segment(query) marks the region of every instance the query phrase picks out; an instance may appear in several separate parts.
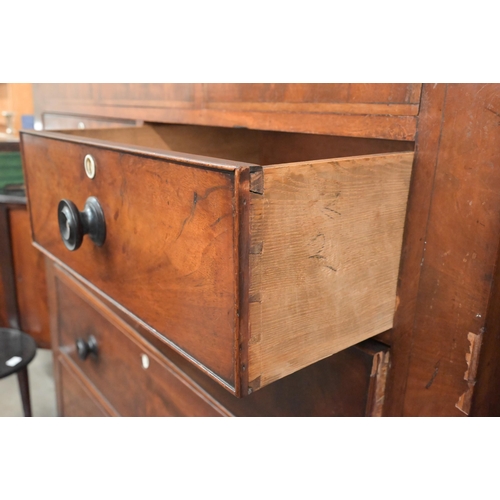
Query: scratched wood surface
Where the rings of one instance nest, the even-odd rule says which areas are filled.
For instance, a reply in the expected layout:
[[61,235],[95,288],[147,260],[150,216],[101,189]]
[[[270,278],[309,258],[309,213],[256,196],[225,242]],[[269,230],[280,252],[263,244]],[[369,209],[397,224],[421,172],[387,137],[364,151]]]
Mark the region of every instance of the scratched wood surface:
[[446,91],[446,85],[424,85],[419,117],[419,130],[409,195],[397,292],[397,305],[394,321],[394,327],[386,341],[391,347],[391,369],[388,376],[385,415],[402,416],[404,400],[408,377],[408,372],[413,342],[412,336],[415,319],[419,289],[420,275],[425,264],[424,253],[428,217],[431,205],[436,166],[439,147]]
[[422,271],[413,341],[414,345],[408,376],[408,387],[405,399],[405,414],[424,415],[463,415],[468,413],[467,408],[457,408],[460,399],[471,387],[465,373],[470,369],[466,357],[473,349],[469,333],[480,334],[484,326],[498,248],[500,221],[498,194],[500,190],[500,148],[500,93],[498,85],[450,85],[447,88],[431,210],[427,229],[424,266]]
[[253,194],[251,200],[250,299],[249,381],[252,388],[257,389],[301,368],[392,327],[403,229],[413,156],[411,152],[263,167],[263,194]]
[[[408,316],[396,321],[393,345],[393,367],[389,375],[388,411],[392,415],[431,416],[463,416],[472,413],[498,415],[498,405],[487,400],[498,395],[498,349],[498,328],[486,329],[488,316],[495,319],[493,299],[497,296],[493,286],[500,236],[500,213],[499,209],[500,173],[498,166],[500,159],[500,87],[494,84],[424,85],[422,107],[422,141],[418,138],[415,168],[417,181],[410,195],[410,225],[407,238],[415,243],[413,250],[405,252],[401,288],[401,313]],[[473,392],[478,390],[478,399],[475,407]],[[410,278],[410,266],[415,274]]]

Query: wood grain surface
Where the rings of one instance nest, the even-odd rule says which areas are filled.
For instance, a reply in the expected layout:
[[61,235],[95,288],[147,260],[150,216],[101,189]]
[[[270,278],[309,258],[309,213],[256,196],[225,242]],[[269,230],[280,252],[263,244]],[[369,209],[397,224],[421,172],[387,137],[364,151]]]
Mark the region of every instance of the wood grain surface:
[[337,84],[295,84],[291,83],[285,84],[262,83],[252,84],[203,84],[204,101],[208,103],[265,103],[271,106],[285,104],[301,104],[305,105],[318,104],[357,104],[361,103],[368,104],[418,104],[421,84],[355,84],[351,83]]
[[[236,236],[234,230],[234,181],[232,172],[209,170],[62,141],[48,140],[35,135],[24,135],[24,165],[28,187],[34,241],[43,249],[81,275],[150,325],[179,349],[198,360],[227,384],[234,387],[234,348],[237,331],[236,325],[235,274],[233,251]],[[104,209],[108,236],[103,247],[97,247],[86,237],[81,248],[74,252],[66,250],[59,233],[56,209],[60,199],[71,199],[81,211],[88,196],[96,196]],[[92,154],[97,162],[96,179],[90,180],[84,172],[83,161],[86,154]]]
[[[413,270],[421,269],[412,282],[417,285],[417,294],[405,292],[405,300],[416,301],[405,306],[408,316],[403,322],[407,330],[393,346],[400,354],[403,341],[407,354],[404,371],[400,355],[395,351],[392,380],[406,381],[406,390],[397,394],[390,392],[391,413],[416,416],[464,416],[469,412],[465,403],[471,387],[479,387],[471,369],[471,356],[479,356],[479,373],[485,386],[476,411],[487,411],[486,393],[495,394],[493,379],[485,375],[493,364],[492,352],[484,354],[484,346],[494,345],[495,329],[489,332],[485,327],[497,256],[500,231],[500,214],[498,210],[498,193],[500,189],[500,171],[496,167],[500,159],[498,145],[500,140],[499,117],[500,90],[497,85],[487,84],[424,86],[422,109],[422,142],[418,137],[415,169],[420,180],[412,194],[426,202],[418,205],[423,216],[411,201],[414,234],[406,233],[419,244],[413,251],[420,253],[412,261]],[[483,348],[475,339],[482,336]],[[482,370],[483,355],[487,365]],[[397,338],[398,327],[397,323],[394,331]],[[392,381],[392,389],[399,384]]]
[[139,127],[100,129],[70,130],[64,131],[65,135],[108,141],[134,146],[181,152],[196,155],[261,165],[317,160],[321,159],[392,152],[413,151],[415,143],[407,141],[397,141],[296,133],[289,133],[233,128],[148,123]]
[[39,122],[43,123],[45,114],[62,114],[84,115],[112,119],[145,120],[159,122],[222,126],[231,127],[235,126],[256,129],[403,140],[414,141],[421,84],[202,84],[189,84],[34,84],[35,111]]
[[[449,85],[447,87],[431,209],[427,228],[424,265],[421,276],[412,352],[405,403],[405,414],[420,415],[464,415],[456,406],[469,384],[463,377],[468,369],[466,356],[470,351],[469,333],[479,334],[484,327],[500,234],[500,214],[498,210],[498,194],[500,190],[500,170],[496,167],[500,158],[498,146],[500,139],[499,116],[500,92],[497,85]],[[440,335],[429,335],[433,331],[438,331]]]
[[406,216],[397,292],[397,306],[394,319],[394,325],[389,342],[391,346],[391,367],[388,376],[385,414],[396,416],[402,416],[408,374],[408,370],[413,342],[412,336],[415,319],[420,278],[423,266],[425,264],[424,253],[427,225],[432,198],[434,180],[441,135],[441,130],[446,92],[446,85],[424,85],[419,120],[419,127]]
[[[287,139],[274,139],[261,164],[293,162],[300,143],[307,155],[326,152],[333,144],[326,136],[340,135],[372,149],[374,139],[380,147],[394,147],[393,151],[411,150],[413,143],[398,141],[406,148],[398,149],[396,140],[416,141],[416,153],[410,188],[398,282],[394,328],[378,338],[391,345],[389,362],[383,363],[388,370],[383,413],[387,415],[435,416],[500,415],[500,340],[498,301],[500,222],[498,199],[499,89],[498,84],[325,84],[135,84],[131,85],[73,84],[34,85],[38,119],[57,113],[93,116],[97,121],[122,119],[262,129],[278,133],[302,132],[315,136],[317,143],[300,135],[295,138],[297,146],[291,148]],[[290,414],[321,413],[319,407],[328,395],[333,395],[324,408],[333,415],[360,414],[359,395],[364,392],[352,389],[358,396],[352,398],[350,387],[367,371],[350,356],[353,346],[269,385],[241,400],[236,399],[167,346],[138,320],[129,318],[145,337],[172,354],[172,359],[202,385],[211,386],[220,401],[230,398],[232,413],[250,414]],[[250,183],[255,193],[266,191],[263,174]],[[350,381],[343,386],[328,382],[324,393],[318,380],[332,381],[336,378]],[[321,364],[342,359],[330,366],[334,372],[316,371]],[[382,358],[386,360],[386,353],[371,357],[370,370]],[[336,141],[338,149],[352,150],[346,141]],[[240,225],[244,225],[244,210],[240,205]],[[310,400],[306,394],[308,385],[313,387]],[[283,384],[292,379],[297,381],[285,388]],[[241,192],[237,195],[241,205],[245,198]],[[359,155],[377,152],[360,150]],[[336,158],[336,153],[322,158]]]
[[296,164],[270,166],[263,169],[263,194],[253,194],[251,199],[250,300],[249,379],[251,387],[256,389],[312,363],[392,327],[404,220],[413,158],[413,153],[408,152]]

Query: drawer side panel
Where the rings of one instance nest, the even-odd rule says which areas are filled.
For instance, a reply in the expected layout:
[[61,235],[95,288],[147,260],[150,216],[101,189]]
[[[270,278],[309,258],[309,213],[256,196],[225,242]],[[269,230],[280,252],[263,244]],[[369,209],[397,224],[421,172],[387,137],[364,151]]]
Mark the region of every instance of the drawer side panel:
[[392,327],[396,296],[396,288],[413,153],[409,152],[264,167],[262,194],[252,193],[251,218],[250,295],[249,383],[251,388],[257,389],[315,362]]

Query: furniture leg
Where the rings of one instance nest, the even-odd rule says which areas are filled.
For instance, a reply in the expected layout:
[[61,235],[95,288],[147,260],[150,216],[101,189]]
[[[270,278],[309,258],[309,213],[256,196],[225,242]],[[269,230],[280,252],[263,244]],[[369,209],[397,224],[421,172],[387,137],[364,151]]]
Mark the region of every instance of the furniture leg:
[[23,407],[24,415],[26,417],[32,417],[31,408],[29,388],[29,381],[27,367],[25,367],[17,373],[20,390]]

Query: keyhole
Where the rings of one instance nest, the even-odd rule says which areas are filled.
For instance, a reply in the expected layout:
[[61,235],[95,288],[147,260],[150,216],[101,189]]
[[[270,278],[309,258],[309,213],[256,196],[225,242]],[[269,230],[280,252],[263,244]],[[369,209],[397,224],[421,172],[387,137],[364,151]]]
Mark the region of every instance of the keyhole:
[[90,179],[93,179],[95,175],[96,171],[96,167],[94,158],[90,155],[86,155],[84,161],[84,165],[85,171],[87,175]]

